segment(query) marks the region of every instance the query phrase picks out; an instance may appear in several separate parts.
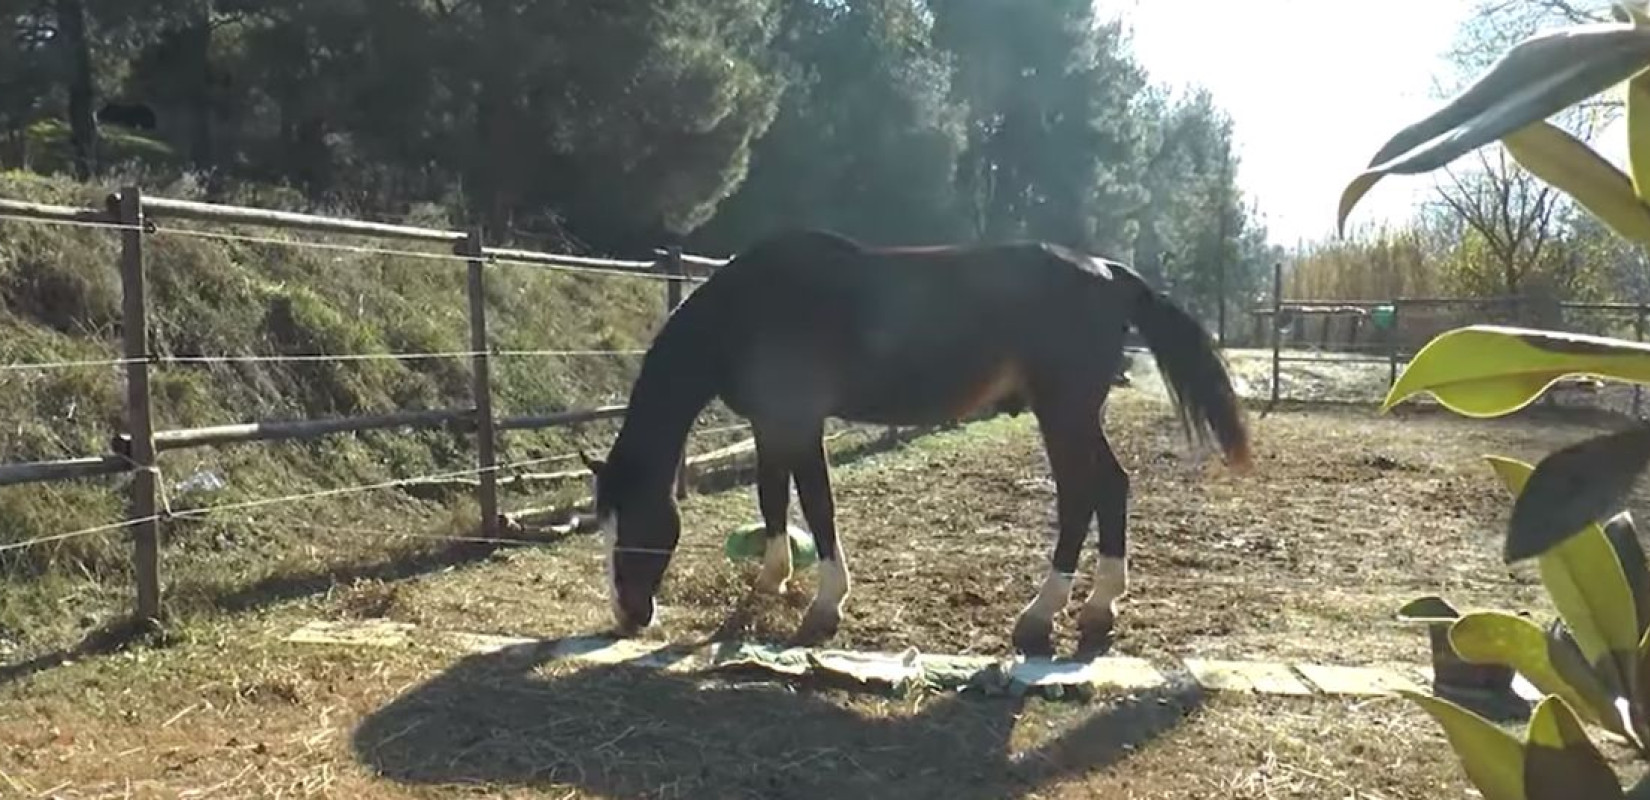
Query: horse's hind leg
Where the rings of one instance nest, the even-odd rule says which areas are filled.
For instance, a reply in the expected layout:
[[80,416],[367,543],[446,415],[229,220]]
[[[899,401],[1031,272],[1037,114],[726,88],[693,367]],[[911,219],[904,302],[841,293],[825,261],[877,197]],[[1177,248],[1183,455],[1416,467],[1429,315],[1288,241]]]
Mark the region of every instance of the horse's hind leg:
[[1117,602],[1127,593],[1127,514],[1130,490],[1130,480],[1102,432],[1096,434],[1098,462],[1097,502],[1098,554],[1092,590],[1079,613],[1080,650],[1095,651],[1108,649],[1117,617]]
[[778,446],[773,436],[765,436],[760,427],[755,432],[757,460],[757,484],[759,507],[764,520],[765,536],[765,550],[762,568],[755,581],[756,591],[781,595],[793,573],[792,556],[788,532],[790,463],[794,456],[789,448]]
[[815,597],[804,617],[796,636],[798,643],[811,643],[827,639],[835,634],[840,624],[842,608],[851,587],[851,580],[844,553],[837,538],[834,520],[834,504],[822,427],[812,435],[812,443],[797,461],[794,472],[800,505],[816,544],[819,557],[819,578]]
[[1035,411],[1057,489],[1058,535],[1048,572],[1037,596],[1020,613],[1013,631],[1013,642],[1016,649],[1028,655],[1047,655],[1052,653],[1051,639],[1055,615],[1064,609],[1070,598],[1083,542],[1095,509],[1097,464],[1093,445],[1098,406],[1087,402],[1068,402],[1057,405],[1037,404]]

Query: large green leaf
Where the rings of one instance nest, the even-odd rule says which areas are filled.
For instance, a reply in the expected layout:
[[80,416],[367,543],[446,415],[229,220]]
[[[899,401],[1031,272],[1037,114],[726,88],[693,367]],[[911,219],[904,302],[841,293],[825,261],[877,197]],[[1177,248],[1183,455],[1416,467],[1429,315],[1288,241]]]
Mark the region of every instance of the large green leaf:
[[1647,630],[1640,641],[1634,665],[1635,695],[1631,703],[1632,715],[1631,722],[1637,743],[1642,750],[1647,742],[1650,742],[1650,630]]
[[1429,393],[1450,410],[1469,417],[1497,417],[1526,407],[1553,383],[1567,376],[1594,375],[1650,385],[1650,345],[1610,338],[1508,326],[1476,325],[1449,330],[1431,340],[1406,367],[1380,407],[1383,412],[1413,395]]
[[1613,800],[1624,797],[1619,781],[1601,754],[1586,735],[1579,721],[1563,699],[1549,696],[1539,704],[1528,725],[1524,770],[1524,786],[1528,800]]
[[1611,4],[1611,17],[1620,22],[1632,23],[1641,26],[1650,25],[1650,8],[1646,8],[1645,0],[1618,0]]
[[1545,630],[1548,660],[1564,682],[1586,700],[1576,708],[1599,712],[1597,717],[1588,714],[1591,720],[1607,730],[1624,738],[1630,738],[1629,725],[1623,714],[1623,707],[1630,702],[1628,698],[1616,695],[1587,661],[1573,637],[1560,620],[1554,619]]
[[1641,638],[1650,628],[1650,564],[1640,542],[1630,513],[1625,511],[1610,518],[1602,528],[1615,550],[1635,600],[1638,616],[1638,627]]
[[1464,661],[1480,664],[1501,664],[1515,669],[1541,692],[1562,697],[1590,720],[1602,726],[1620,728],[1612,723],[1617,716],[1609,696],[1588,690],[1597,685],[1589,680],[1581,689],[1568,682],[1551,661],[1548,638],[1539,625],[1527,619],[1503,612],[1474,612],[1466,615],[1452,625],[1449,635],[1451,646]]
[[1541,556],[1538,563],[1543,582],[1552,601],[1588,660],[1617,694],[1623,697],[1631,697],[1629,678],[1633,674],[1625,669],[1637,651],[1636,608],[1611,546],[1596,525],[1573,537]]
[[1462,155],[1552,115],[1629,78],[1650,65],[1650,30],[1627,21],[1572,26],[1533,34],[1512,47],[1470,85],[1430,115],[1401,130],[1379,149],[1363,173],[1354,178],[1343,193],[1336,223],[1343,232],[1346,220],[1359,200],[1386,174],[1423,174],[1442,167]]
[[[1597,524],[1587,524],[1582,531],[1562,541],[1539,557],[1538,568],[1548,595],[1574,637],[1589,665],[1598,670],[1613,693],[1623,698],[1631,697],[1628,680],[1638,645],[1637,606],[1613,546]],[[1486,458],[1516,499],[1526,487],[1532,468],[1514,459],[1494,456]]]
[[1620,514],[1635,483],[1650,461],[1650,426],[1639,424],[1609,434],[1593,437],[1552,452],[1540,461],[1515,500],[1503,557],[1510,563],[1539,556],[1576,532]]
[[1486,800],[1526,800],[1524,785],[1525,752],[1522,743],[1512,735],[1476,714],[1450,701],[1407,690],[1398,690],[1400,694],[1421,706],[1439,723],[1470,780]]
[[1537,121],[1504,137],[1501,141],[1517,162],[1538,178],[1566,193],[1618,234],[1641,243],[1650,244],[1650,206],[1646,206],[1635,189],[1633,180],[1583,142],[1562,129],[1544,121]]
[[1630,173],[1635,192],[1641,201],[1650,201],[1650,75],[1641,74],[1627,82],[1626,115]]

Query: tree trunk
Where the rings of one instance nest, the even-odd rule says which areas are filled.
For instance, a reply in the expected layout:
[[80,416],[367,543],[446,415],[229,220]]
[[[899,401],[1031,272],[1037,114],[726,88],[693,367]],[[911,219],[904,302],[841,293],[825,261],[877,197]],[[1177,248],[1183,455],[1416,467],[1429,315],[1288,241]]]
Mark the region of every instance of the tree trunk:
[[506,129],[504,106],[505,101],[498,87],[501,82],[496,75],[488,75],[484,80],[476,102],[476,145],[477,190],[473,201],[477,212],[482,215],[484,234],[489,241],[506,241],[509,222],[507,178],[507,149],[500,146]]
[[189,156],[192,167],[200,171],[210,173],[215,165],[215,149],[213,145],[213,80],[210,50],[212,38],[211,9],[204,5],[180,37],[191,76],[186,96],[189,116]]
[[14,169],[26,171],[30,170],[30,165],[28,141],[24,128],[20,127],[13,130],[9,130],[0,136],[0,168],[7,167]]
[[289,144],[297,179],[304,185],[311,197],[318,197],[333,188],[333,177],[331,167],[331,153],[326,141],[327,129],[325,119],[319,115],[306,110],[295,126]]
[[95,90],[93,80],[90,46],[86,30],[86,14],[82,0],[56,0],[56,11],[58,26],[67,57],[70,136],[75,174],[79,180],[89,180],[96,172],[97,128],[93,108]]
[[476,212],[482,216],[484,235],[488,241],[504,242],[509,240],[510,212],[513,200],[510,135],[513,113],[511,96],[515,79],[512,60],[506,55],[511,49],[501,44],[514,40],[515,13],[503,0],[485,0],[480,4],[486,41],[500,43],[481,55],[481,70],[475,110],[476,137],[475,142],[476,193],[472,201]]

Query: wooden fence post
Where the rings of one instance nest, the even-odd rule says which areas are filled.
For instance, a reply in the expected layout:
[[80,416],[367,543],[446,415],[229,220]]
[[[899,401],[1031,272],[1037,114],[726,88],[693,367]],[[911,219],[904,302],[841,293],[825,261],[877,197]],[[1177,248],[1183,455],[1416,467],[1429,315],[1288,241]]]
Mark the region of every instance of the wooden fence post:
[[[681,304],[684,292],[685,274],[680,245],[673,244],[666,247],[662,264],[663,272],[669,278],[666,282],[665,311],[667,315],[672,314]],[[684,447],[677,469],[675,487],[675,495],[678,500],[685,499],[687,495],[686,468],[686,448]]]
[[1277,261],[1274,265],[1273,286],[1272,328],[1272,355],[1270,395],[1269,408],[1275,407],[1280,398],[1281,348],[1281,316],[1283,301],[1282,263]]
[[1399,363],[1402,346],[1401,337],[1401,314],[1402,298],[1395,297],[1392,301],[1392,313],[1390,321],[1389,348],[1389,389],[1396,384],[1399,371]]
[[136,585],[135,618],[140,625],[151,625],[161,619],[161,578],[159,556],[158,481],[150,389],[148,324],[143,239],[144,216],[140,189],[128,185],[111,201],[122,228],[121,274],[123,298],[122,331],[127,383],[126,431],[129,447],[126,455],[134,468],[128,505],[133,524],[134,569]]
[[472,388],[477,445],[478,497],[482,519],[482,536],[497,537],[500,519],[497,493],[496,424],[493,412],[490,373],[490,348],[487,331],[482,230],[478,227],[471,230],[466,238],[457,244],[458,255],[467,257],[470,340],[472,355]]
[[[1636,307],[1634,324],[1635,340],[1641,342],[1645,339],[1647,316],[1650,311],[1650,305],[1639,303]],[[1635,382],[1633,400],[1633,415],[1635,419],[1640,418],[1643,402],[1643,388]]]

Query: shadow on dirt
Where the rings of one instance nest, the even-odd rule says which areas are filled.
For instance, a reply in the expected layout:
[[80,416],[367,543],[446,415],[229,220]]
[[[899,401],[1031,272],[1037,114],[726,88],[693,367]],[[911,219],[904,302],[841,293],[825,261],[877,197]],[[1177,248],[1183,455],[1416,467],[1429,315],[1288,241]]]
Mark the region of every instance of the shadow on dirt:
[[413,786],[470,785],[533,789],[569,787],[611,798],[678,797],[754,798],[941,797],[963,800],[1028,796],[1057,781],[1117,763],[1135,749],[1175,728],[1204,701],[1195,682],[1096,706],[1074,726],[1031,751],[1013,753],[1014,726],[1025,700],[954,695],[927,698],[915,715],[899,710],[901,700],[816,687],[743,684],[622,665],[593,667],[558,678],[538,671],[551,649],[540,643],[468,658],[364,719],[352,739],[357,758],[386,779]]
[[79,660],[116,653],[134,644],[165,645],[167,641],[164,632],[155,630],[152,626],[129,620],[122,620],[101,626],[87,633],[81,641],[73,645],[37,655],[11,663],[0,664],[0,687],[46,671]]

